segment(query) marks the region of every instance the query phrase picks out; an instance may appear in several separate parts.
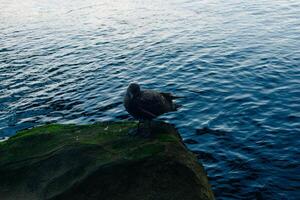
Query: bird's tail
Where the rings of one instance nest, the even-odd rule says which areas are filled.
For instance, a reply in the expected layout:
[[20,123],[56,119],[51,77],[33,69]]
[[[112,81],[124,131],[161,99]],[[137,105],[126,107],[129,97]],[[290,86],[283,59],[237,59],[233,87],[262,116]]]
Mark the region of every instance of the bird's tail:
[[162,95],[169,100],[172,100],[181,98],[185,98],[186,97],[180,96],[175,96],[171,93],[167,93],[161,92]]
[[181,96],[172,96],[174,95],[171,96],[173,100],[174,99],[186,98],[187,97]]
[[180,104],[174,104],[174,110],[176,111],[183,106]]

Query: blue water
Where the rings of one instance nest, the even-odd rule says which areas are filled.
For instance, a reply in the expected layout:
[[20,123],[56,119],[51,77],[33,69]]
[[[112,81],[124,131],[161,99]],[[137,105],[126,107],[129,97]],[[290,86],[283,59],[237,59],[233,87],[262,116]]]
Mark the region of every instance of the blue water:
[[262,0],[258,1],[218,0],[193,1],[189,0],[154,0],[150,1],[126,0],[81,1],[77,0],[22,0],[0,0],[0,137],[12,136],[19,130],[50,122],[83,124],[109,120],[130,119],[120,101],[129,82],[139,82],[143,88],[147,88],[171,91],[186,98],[179,102],[184,105],[180,111],[162,116],[160,119],[175,124],[191,150],[197,153],[200,161],[204,164],[217,199],[288,199],[295,200],[300,198],[300,27],[300,0]]

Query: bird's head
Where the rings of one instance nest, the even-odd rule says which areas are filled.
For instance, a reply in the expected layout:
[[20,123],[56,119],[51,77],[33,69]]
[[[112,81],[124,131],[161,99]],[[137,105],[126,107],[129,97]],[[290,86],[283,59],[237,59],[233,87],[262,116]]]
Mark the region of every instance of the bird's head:
[[132,83],[128,86],[127,90],[127,94],[131,100],[132,99],[135,97],[139,96],[141,92],[140,90],[140,86],[136,83]]

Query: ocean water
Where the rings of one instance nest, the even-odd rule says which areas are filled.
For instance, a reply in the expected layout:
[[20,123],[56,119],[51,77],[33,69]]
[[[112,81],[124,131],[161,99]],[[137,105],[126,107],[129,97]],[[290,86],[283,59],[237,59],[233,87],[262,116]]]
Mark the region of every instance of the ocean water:
[[139,82],[143,88],[169,91],[186,98],[179,101],[183,106],[180,111],[163,115],[159,119],[175,124],[190,149],[195,152],[205,168],[217,199],[288,199],[295,200],[300,199],[300,0],[204,0],[200,1],[184,0],[104,0],[100,1],[58,0],[0,0],[0,138],[12,136],[19,130],[46,123],[73,123],[84,124],[110,120],[126,120],[131,118],[124,110],[122,103],[124,92],[130,82]]

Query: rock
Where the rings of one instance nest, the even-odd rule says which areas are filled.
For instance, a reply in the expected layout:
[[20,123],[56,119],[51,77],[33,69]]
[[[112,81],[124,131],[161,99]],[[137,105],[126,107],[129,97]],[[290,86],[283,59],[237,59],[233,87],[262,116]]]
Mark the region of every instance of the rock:
[[152,130],[155,134],[149,139],[136,136],[134,137],[127,134],[129,129],[137,126],[137,122],[115,122],[113,123],[103,123],[91,125],[47,125],[20,132],[6,141],[0,143],[0,194],[1,200],[39,200],[43,199],[52,200],[92,200],[96,199],[107,200],[209,200],[214,199],[212,191],[207,179],[206,173],[193,154],[187,150],[175,128],[171,125],[159,122],[153,123]]

